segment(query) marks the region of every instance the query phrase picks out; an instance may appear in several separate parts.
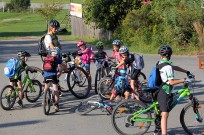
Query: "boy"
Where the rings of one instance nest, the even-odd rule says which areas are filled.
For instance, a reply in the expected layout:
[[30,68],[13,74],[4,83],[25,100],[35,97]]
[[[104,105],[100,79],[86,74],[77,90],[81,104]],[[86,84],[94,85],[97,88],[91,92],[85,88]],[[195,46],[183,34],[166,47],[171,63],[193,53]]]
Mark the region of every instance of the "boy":
[[[97,51],[94,57],[95,58],[100,61],[100,60],[107,59],[108,59],[108,57],[107,53],[103,50],[104,48],[104,43],[100,41],[98,43],[97,41],[96,48],[97,50],[98,48],[98,53]],[[106,73],[108,74],[110,70],[108,66],[108,62],[106,60],[104,64],[104,65],[106,69]]]
[[156,135],[162,133],[162,135],[167,135],[167,121],[169,114],[169,103],[171,96],[171,91],[174,85],[185,82],[185,78],[183,79],[174,79],[174,74],[173,70],[174,70],[186,73],[189,78],[192,78],[193,76],[190,72],[181,68],[180,67],[171,65],[172,63],[170,60],[173,52],[171,47],[167,45],[164,45],[159,48],[158,52],[160,56],[160,59],[159,64],[160,64],[165,62],[169,64],[165,66],[160,69],[159,68],[161,78],[163,83],[163,84],[160,88],[160,90],[157,96],[157,99],[159,103],[161,114],[161,129],[157,126],[154,132],[154,135]]
[[[54,108],[57,113],[59,110],[59,98],[58,83],[58,81],[59,83],[58,78],[62,71],[62,64],[63,64],[61,59],[59,58],[58,57],[59,53],[57,49],[55,48],[50,50],[52,58],[53,56],[54,58],[54,67],[53,67],[54,69],[52,71],[44,71],[44,75],[43,73],[44,79],[45,87],[44,91],[48,89],[50,87],[50,83],[51,81],[53,85],[51,86],[53,86],[54,94],[55,102],[54,104],[55,108]],[[43,68],[45,70],[45,65],[44,63]],[[59,73],[58,71],[59,69]]]
[[23,107],[23,103],[22,101],[24,97],[23,98],[22,85],[22,80],[21,76],[22,70],[23,69],[27,70],[28,69],[32,72],[34,72],[34,70],[27,65],[26,62],[31,55],[28,52],[24,51],[18,51],[17,55],[19,60],[19,67],[17,69],[16,74],[12,77],[9,78],[10,82],[10,85],[14,87],[14,83],[17,82],[17,85],[20,91],[19,92],[19,100],[17,102],[22,109]]

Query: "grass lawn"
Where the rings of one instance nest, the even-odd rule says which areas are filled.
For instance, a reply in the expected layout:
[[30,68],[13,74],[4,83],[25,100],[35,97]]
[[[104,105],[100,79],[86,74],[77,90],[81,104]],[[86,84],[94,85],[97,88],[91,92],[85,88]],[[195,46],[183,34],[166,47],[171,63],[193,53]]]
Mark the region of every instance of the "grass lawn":
[[[60,2],[62,2],[64,4],[69,4],[70,2],[77,3],[82,3],[83,0],[60,0]],[[42,3],[44,1],[40,0],[30,0],[31,3]],[[12,0],[3,0],[3,2],[10,2]]]
[[[22,36],[39,36],[45,33],[46,27],[46,23],[43,17],[39,15],[36,13],[2,13],[1,11],[0,16],[0,39],[4,39],[13,37]],[[67,12],[67,10],[63,10],[54,18],[56,19],[60,22],[62,22],[63,18],[64,18]]]

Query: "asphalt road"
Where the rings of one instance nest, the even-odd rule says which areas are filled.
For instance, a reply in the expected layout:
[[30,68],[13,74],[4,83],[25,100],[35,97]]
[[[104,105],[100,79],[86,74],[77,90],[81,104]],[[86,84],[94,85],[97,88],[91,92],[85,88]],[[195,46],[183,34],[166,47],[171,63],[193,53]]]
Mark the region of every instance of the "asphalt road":
[[[43,113],[43,109],[41,104],[42,100],[42,96],[36,103],[28,103],[25,99],[24,102],[25,108],[19,108],[17,104],[14,105],[14,109],[10,111],[6,111],[0,108],[0,135],[15,135],[13,134],[21,135],[53,135],[57,134],[62,135],[115,135],[117,134],[112,127],[110,117],[106,115],[106,113],[96,110],[85,116],[80,116],[74,112],[80,101],[71,95],[71,93],[66,93],[60,100],[60,112],[52,114],[46,117]],[[16,57],[17,50],[25,50],[31,53],[32,56],[27,63],[31,66],[35,66],[40,67],[41,63],[40,57],[36,54],[37,48],[37,38],[24,38],[20,39],[16,39],[11,41],[0,41],[0,85],[2,89],[9,81],[7,77],[3,73],[3,69],[7,60],[12,57]],[[185,68],[194,73],[197,81],[195,92],[199,100],[204,100],[204,89],[203,80],[204,73],[203,69],[198,69],[197,56],[173,56],[172,59],[174,64]],[[181,135],[185,134],[180,124],[179,118],[181,109],[187,104],[188,100],[184,100],[179,104],[178,104],[170,114],[168,125],[168,130],[171,134],[176,135],[181,134]],[[145,68],[143,71],[148,77],[152,68],[158,59],[158,55],[144,55],[145,64]],[[77,50],[77,47],[73,44],[76,42],[62,41],[62,45],[65,52]],[[181,73],[175,72],[175,75],[177,78],[186,77],[186,75]],[[91,70],[92,77],[94,77],[95,67],[92,63]],[[147,135],[151,135],[154,128],[154,122],[152,125]],[[106,49],[109,55],[111,53],[111,49]]]

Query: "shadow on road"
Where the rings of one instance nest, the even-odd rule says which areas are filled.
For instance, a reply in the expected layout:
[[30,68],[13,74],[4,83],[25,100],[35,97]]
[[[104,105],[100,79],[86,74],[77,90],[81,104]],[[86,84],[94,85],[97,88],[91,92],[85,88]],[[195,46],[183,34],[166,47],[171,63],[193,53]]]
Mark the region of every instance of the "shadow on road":
[[0,128],[7,128],[17,126],[23,126],[36,124],[41,123],[46,121],[44,120],[32,120],[30,121],[25,121],[17,122],[3,123],[0,124]]

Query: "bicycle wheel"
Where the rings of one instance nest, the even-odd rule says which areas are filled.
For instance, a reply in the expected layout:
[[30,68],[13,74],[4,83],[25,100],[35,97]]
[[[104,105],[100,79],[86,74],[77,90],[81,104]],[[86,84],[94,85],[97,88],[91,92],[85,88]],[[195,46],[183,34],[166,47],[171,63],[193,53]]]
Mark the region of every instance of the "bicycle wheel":
[[14,89],[11,85],[8,85],[4,87],[1,92],[0,99],[1,97],[0,101],[1,107],[5,110],[9,110],[14,106],[17,96],[16,98],[16,93]]
[[43,110],[45,115],[49,115],[49,113],[51,106],[52,101],[51,96],[51,92],[49,88],[46,90],[45,91],[43,101]]
[[99,96],[97,95],[95,95],[88,98],[89,99],[84,100],[81,102],[76,110],[76,114],[77,113],[81,115],[84,115],[88,113],[97,108],[98,108],[98,104],[97,104],[99,101]]
[[146,79],[146,75],[142,72],[140,72],[138,76],[138,78],[135,83],[135,87],[137,88],[137,92],[139,95],[140,100],[144,102],[145,103],[151,103],[152,101],[151,93],[147,92],[144,92],[143,89],[143,83],[144,83]]
[[68,73],[63,73],[59,78],[59,83],[61,88],[60,91],[65,93],[70,91],[70,90],[67,83],[67,79]]
[[145,134],[148,130],[151,124],[151,122],[145,122],[146,119],[150,120],[151,119],[152,121],[151,113],[149,112],[144,113],[139,115],[136,120],[137,121],[132,121],[131,119],[134,115],[134,113],[142,109],[146,109],[146,105],[140,101],[136,100],[126,100],[121,102],[120,102],[115,108],[112,113],[111,117],[111,121],[114,128],[116,132],[122,135],[141,135]]
[[180,122],[185,132],[189,135],[204,135],[204,101],[198,101],[199,105],[197,108],[198,112],[200,116],[200,120],[197,120],[196,117],[197,117],[194,112],[193,110],[193,106],[192,102],[186,105],[182,110],[180,116]]
[[104,99],[110,99],[111,92],[112,88],[113,82],[112,78],[108,77],[103,77],[105,78],[102,78],[98,84],[98,88],[97,91],[98,89],[98,94],[100,94],[100,96]]
[[99,81],[100,81],[102,73],[101,75],[101,68],[100,68],[96,70],[95,79],[95,93],[98,94],[97,88],[98,82]]
[[80,67],[76,67],[72,69],[71,68],[69,72],[68,71],[68,76],[67,83],[69,88],[72,94],[76,97],[80,99],[85,98],[89,95],[90,91],[91,85],[90,79],[88,79],[88,76],[84,69]]
[[25,92],[25,96],[27,100],[27,101],[32,103],[37,101],[40,97],[42,92],[42,87],[41,83],[37,80],[32,80],[33,87],[32,88],[31,84],[28,84],[25,91],[23,92]]

